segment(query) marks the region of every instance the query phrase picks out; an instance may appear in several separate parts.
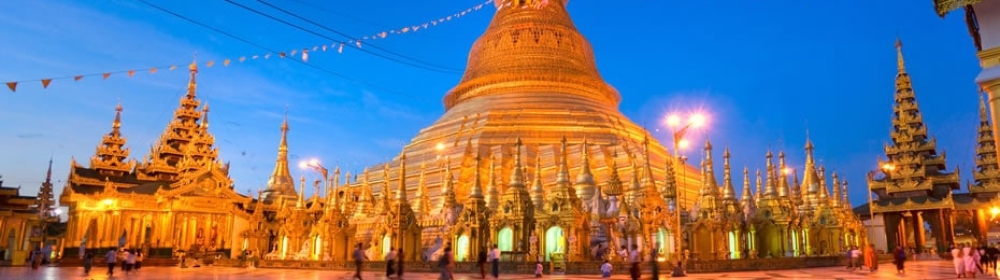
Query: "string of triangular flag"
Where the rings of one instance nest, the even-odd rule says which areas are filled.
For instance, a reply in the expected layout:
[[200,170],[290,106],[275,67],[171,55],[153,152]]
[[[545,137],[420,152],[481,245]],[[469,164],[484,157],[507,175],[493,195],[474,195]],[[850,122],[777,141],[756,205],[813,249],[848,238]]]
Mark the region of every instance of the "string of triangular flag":
[[[370,36],[363,36],[353,40],[293,49],[287,52],[269,53],[258,55],[241,56],[235,59],[227,58],[220,61],[226,68],[233,62],[243,63],[248,60],[265,59],[276,56],[282,59],[299,56],[304,62],[308,62],[310,53],[323,52],[330,50],[336,50],[338,54],[343,53],[345,44],[353,44],[358,48],[362,48],[362,41],[384,39],[391,35],[399,35],[414,32],[441,24],[480,10],[487,5],[492,4],[494,0],[489,0],[461,11],[416,25],[407,26],[386,31],[382,31]],[[71,79],[75,82],[88,77],[101,76],[103,81],[114,75],[125,74],[131,78],[138,72],[147,70],[124,70],[50,78],[5,82],[11,92],[16,92],[18,85],[28,82],[40,82],[44,90],[55,80],[66,80]],[[177,64],[163,67],[144,67],[135,69],[148,69],[149,74],[153,74],[162,69],[172,71],[177,68]],[[216,64],[216,60],[210,60],[203,65],[210,68]]]

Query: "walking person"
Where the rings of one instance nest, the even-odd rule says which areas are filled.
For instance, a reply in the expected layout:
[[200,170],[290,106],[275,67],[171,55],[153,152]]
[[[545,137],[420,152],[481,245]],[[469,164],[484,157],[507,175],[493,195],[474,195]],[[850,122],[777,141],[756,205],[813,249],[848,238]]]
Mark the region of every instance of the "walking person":
[[657,260],[658,256],[659,246],[659,244],[655,242],[653,248],[651,248],[650,258],[651,274],[651,279],[654,280],[659,280],[659,272]]
[[963,249],[959,247],[952,247],[951,251],[950,251],[952,258],[954,270],[958,278],[962,278],[965,274],[965,265]]
[[445,248],[443,253],[439,259],[439,266],[441,274],[439,280],[453,280],[452,267],[453,259],[452,250],[450,246]]
[[976,272],[981,269],[977,267],[980,257],[977,250],[971,245],[973,244],[969,244],[963,247],[964,260],[965,266],[965,273],[966,277],[973,278],[976,276]]
[[894,253],[895,262],[897,270],[898,275],[904,275],[905,273],[904,264],[907,259],[906,251],[905,250],[902,246],[898,246],[895,252]]
[[113,248],[108,250],[108,251],[105,255],[105,259],[108,269],[107,275],[112,278],[114,270],[116,264],[118,260],[118,256],[114,248]]
[[492,274],[494,279],[498,279],[499,277],[499,264],[501,253],[499,249],[497,244],[493,244],[493,248],[490,252],[490,254],[489,259],[492,264]]
[[396,259],[397,277],[398,279],[402,279],[403,273],[403,267],[405,256],[403,251],[401,247],[400,249],[397,250]]
[[631,280],[639,280],[641,276],[640,266],[641,262],[641,259],[637,244],[632,244],[632,250],[628,253],[629,258],[629,262],[631,265],[630,270]]
[[385,257],[386,267],[386,271],[385,276],[390,277],[395,274],[395,272],[394,268],[393,268],[396,257],[396,252],[391,246],[388,253],[387,253]]
[[488,254],[488,250],[486,247],[482,247],[478,254],[477,263],[477,264],[479,268],[481,276],[481,278],[485,279],[486,277],[486,271],[485,267],[487,262]]
[[135,256],[134,250],[127,250],[126,252],[125,250],[124,268],[126,275],[130,274],[134,267],[136,262],[136,254]]
[[353,253],[353,257],[355,261],[356,268],[356,272],[352,278],[355,279],[362,280],[362,276],[361,271],[363,264],[363,262],[368,260],[367,256],[362,248],[362,243],[358,243]]
[[141,266],[143,259],[144,261],[145,254],[142,253],[142,250],[136,250],[136,260],[134,269],[137,271],[143,266]]
[[89,273],[92,267],[93,263],[94,256],[93,253],[88,251],[89,252],[86,252],[83,258],[83,263],[84,271],[85,275],[89,275]]
[[878,263],[877,256],[875,250],[874,244],[869,244],[864,253],[864,261],[865,266],[869,268],[872,273],[878,269]]

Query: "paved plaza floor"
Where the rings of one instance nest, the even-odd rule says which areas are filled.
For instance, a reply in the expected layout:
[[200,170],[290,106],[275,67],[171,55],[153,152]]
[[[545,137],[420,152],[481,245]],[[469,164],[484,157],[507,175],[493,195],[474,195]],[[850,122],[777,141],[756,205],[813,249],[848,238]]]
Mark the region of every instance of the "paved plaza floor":
[[[250,270],[243,268],[213,267],[191,268],[163,267],[147,267],[138,272],[126,275],[117,270],[113,278],[105,276],[106,268],[95,267],[89,275],[84,275],[81,267],[44,267],[34,271],[25,267],[0,267],[0,279],[34,280],[109,279],[136,280],[152,280],[156,279],[171,280],[189,280],[269,279],[292,280],[317,280],[322,279],[345,280],[351,279],[352,272],[344,271],[326,271],[283,269],[262,269]],[[932,261],[920,261],[907,263],[907,275],[897,275],[892,264],[883,264],[881,270],[874,273],[863,271],[849,271],[843,267],[790,270],[693,274],[684,278],[693,280],[714,279],[757,280],[778,279],[955,279],[950,262],[936,260]],[[426,280],[439,279],[436,273],[406,273],[403,279]],[[596,275],[569,275],[565,276],[547,275],[541,279],[603,279]],[[387,279],[383,273],[364,272],[364,279]],[[536,279],[531,275],[501,275],[501,279]],[[480,279],[478,275],[460,274],[455,276],[455,280]],[[976,279],[1000,279],[994,275],[979,275]],[[610,279],[627,279],[627,275],[619,274]],[[644,275],[645,279],[649,279],[649,275]]]

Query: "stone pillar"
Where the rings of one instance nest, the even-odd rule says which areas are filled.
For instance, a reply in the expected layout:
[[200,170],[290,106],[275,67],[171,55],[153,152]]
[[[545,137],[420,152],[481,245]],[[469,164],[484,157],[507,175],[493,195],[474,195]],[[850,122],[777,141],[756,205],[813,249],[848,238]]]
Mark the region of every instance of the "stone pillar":
[[925,238],[924,218],[922,217],[923,211],[917,211],[915,217],[914,235],[915,243],[915,252],[921,252],[924,250]]

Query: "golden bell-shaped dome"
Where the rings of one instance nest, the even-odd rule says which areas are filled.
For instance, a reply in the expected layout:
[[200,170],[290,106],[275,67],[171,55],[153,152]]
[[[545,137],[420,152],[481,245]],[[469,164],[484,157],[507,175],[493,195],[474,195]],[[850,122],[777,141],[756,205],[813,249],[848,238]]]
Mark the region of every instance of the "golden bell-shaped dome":
[[474,44],[470,52],[467,67],[462,80],[443,98],[446,111],[467,100],[482,96],[511,94],[520,95],[530,95],[582,97],[615,109],[620,101],[619,93],[604,81],[598,72],[592,48],[589,42],[578,32],[565,8],[566,0],[496,0],[497,13],[485,32]]

